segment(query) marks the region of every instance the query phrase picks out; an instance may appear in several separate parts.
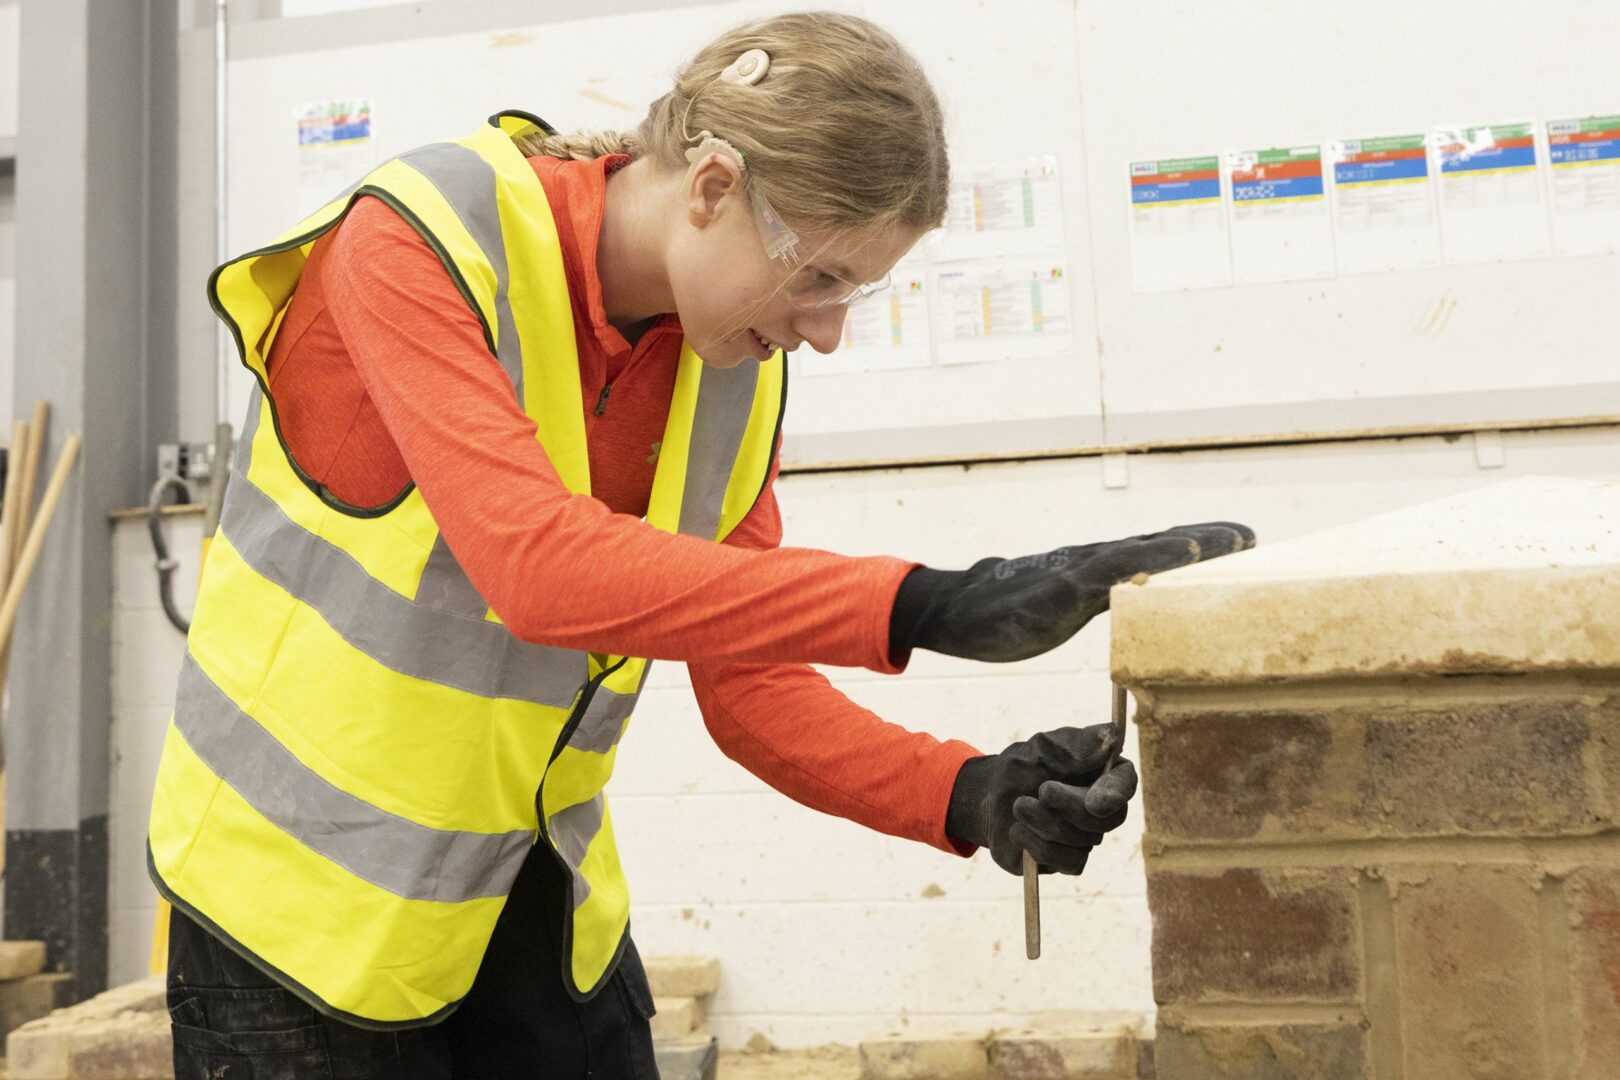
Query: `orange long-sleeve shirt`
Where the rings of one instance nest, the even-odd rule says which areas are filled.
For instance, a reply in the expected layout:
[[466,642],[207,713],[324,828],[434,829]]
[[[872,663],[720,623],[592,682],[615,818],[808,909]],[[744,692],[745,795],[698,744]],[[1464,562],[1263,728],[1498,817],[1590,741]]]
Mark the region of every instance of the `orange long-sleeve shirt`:
[[591,497],[570,494],[542,450],[473,314],[427,243],[383,202],[362,198],[338,228],[317,242],[269,358],[268,373],[289,448],[304,470],[341,500],[362,506],[383,504],[413,480],[473,584],[515,635],[545,644],[685,661],[708,728],[723,752],[802,804],[956,852],[943,827],[956,772],[975,748],[903,729],[852,703],[807,664],[815,662],[897,671],[888,654],[888,620],[899,582],[914,564],[887,558],[852,558],[810,549],[780,547],[781,523],[772,482],[724,545],[661,532],[643,523],[682,340],[678,318],[664,315],[631,344],[606,319],[595,261],[608,177],[626,158],[578,162],[530,159],[554,213],[572,298],[592,482]]

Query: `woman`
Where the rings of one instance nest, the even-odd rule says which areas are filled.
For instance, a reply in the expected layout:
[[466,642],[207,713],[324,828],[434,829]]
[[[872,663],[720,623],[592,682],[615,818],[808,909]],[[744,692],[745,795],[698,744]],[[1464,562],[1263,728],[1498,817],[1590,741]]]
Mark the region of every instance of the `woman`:
[[1048,869],[1078,874],[1091,847],[1122,819],[1136,779],[1128,762],[1105,774],[1107,727],[1056,730],[992,755],[890,726],[852,704],[806,666],[817,661],[898,673],[914,647],[996,662],[1032,656],[1063,642],[1106,605],[1112,583],[1246,547],[1253,536],[1239,526],[1209,525],[952,571],[782,547],[773,489],[785,388],[783,350],[836,348],[846,307],[885,287],[889,268],[946,213],[947,163],[939,106],[918,64],[887,34],[859,18],[821,13],[782,16],[734,29],[702,49],[632,135],[557,135],[527,114],[503,114],[466,139],[426,146],[385,164],[276,244],[220,267],[210,292],[260,384],[199,602],[157,786],[150,837],[151,876],[172,905],[169,982],[177,1077],[653,1077],[647,985],[628,933],[628,896],[602,791],[651,656],[686,662],[711,732],[727,753],[800,802],[964,855],[983,845],[1011,872],[1027,849]]

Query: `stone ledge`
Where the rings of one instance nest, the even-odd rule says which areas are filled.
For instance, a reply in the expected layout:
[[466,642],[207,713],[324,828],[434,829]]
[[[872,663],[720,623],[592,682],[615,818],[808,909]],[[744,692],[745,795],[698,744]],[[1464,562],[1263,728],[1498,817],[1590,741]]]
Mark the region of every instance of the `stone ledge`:
[[1115,1020],[1104,1016],[1052,1020],[1040,1025],[998,1033],[989,1044],[989,1080],[1134,1080],[1141,1075],[1142,1062],[1152,1059],[1142,1051],[1141,1029],[1146,1025],[1142,1017],[1123,1015]]
[[1206,563],[1156,576],[1143,585],[1118,585],[1112,592],[1113,669],[1117,680],[1134,686],[1248,683],[1287,679],[1620,670],[1620,526],[1620,484],[1533,477],[1485,488],[1276,544]]
[[1039,1014],[1027,1027],[980,1033],[892,1033],[862,1041],[859,1048],[862,1080],[1135,1080],[1154,1076],[1154,1054],[1148,1019],[1138,1014],[1063,1011]]
[[654,1038],[677,1038],[689,1035],[697,1031],[705,1020],[705,1010],[702,1000],[692,997],[659,997],[655,999],[656,1012],[650,1021]]
[[6,1042],[7,1080],[172,1080],[172,1045],[162,977],[155,977],[112,990],[29,1023],[12,1032]]
[[677,998],[684,997],[703,998],[714,995],[718,987],[720,974],[719,959],[712,957],[686,955],[646,956],[643,961],[654,998]]
[[17,980],[42,973],[45,962],[45,945],[43,941],[7,940],[0,942],[0,981]]
[[655,1040],[654,1049],[661,1080],[716,1080],[718,1057],[718,1043],[712,1036],[693,1036]]

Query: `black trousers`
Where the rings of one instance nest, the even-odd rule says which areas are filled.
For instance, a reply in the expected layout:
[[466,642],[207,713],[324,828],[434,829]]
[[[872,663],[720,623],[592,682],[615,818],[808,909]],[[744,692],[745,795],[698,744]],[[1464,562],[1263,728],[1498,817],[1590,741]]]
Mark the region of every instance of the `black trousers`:
[[171,914],[167,992],[173,1032],[175,1080],[658,1080],[649,1021],[654,1010],[645,972],[633,943],[629,943],[614,976],[589,1003],[574,1002],[561,983],[560,913],[568,883],[545,848],[537,847],[524,862],[468,996],[446,1020],[431,1026],[386,1032],[362,1029],[321,1014],[259,970],[177,909]]

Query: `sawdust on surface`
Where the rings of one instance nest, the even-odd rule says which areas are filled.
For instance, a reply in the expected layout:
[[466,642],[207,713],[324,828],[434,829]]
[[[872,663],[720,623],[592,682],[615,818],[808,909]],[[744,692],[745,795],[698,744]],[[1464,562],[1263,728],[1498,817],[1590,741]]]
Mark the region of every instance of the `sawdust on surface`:
[[721,1051],[717,1074],[725,1080],[858,1080],[861,1071],[858,1053],[854,1047],[830,1045],[800,1050],[780,1050],[764,1053],[729,1050]]

